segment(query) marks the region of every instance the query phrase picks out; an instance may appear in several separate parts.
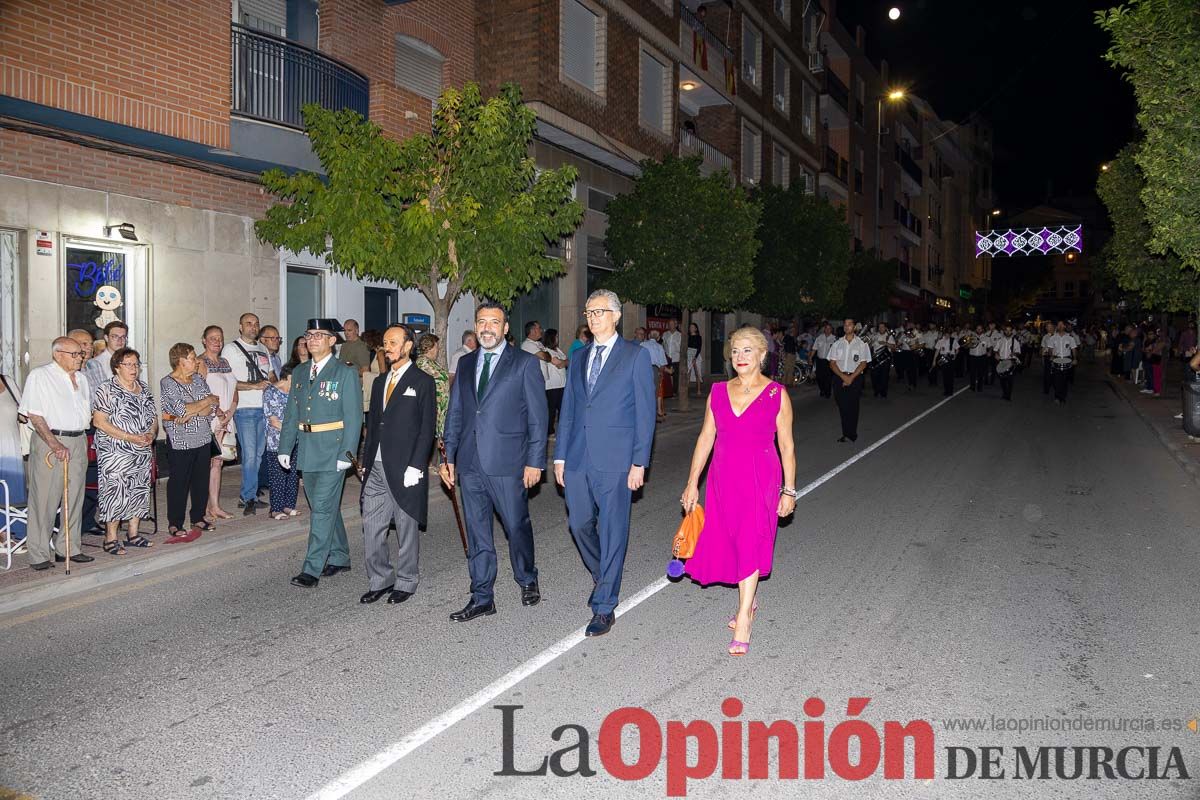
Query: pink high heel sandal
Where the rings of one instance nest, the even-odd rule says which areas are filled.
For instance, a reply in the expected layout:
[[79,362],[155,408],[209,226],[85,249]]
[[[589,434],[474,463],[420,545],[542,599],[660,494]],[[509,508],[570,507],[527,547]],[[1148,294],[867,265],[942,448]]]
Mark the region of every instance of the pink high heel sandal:
[[[752,623],[753,622],[758,606],[757,596],[755,598],[752,604],[752,606],[750,618]],[[728,622],[728,626],[731,630],[736,628],[736,614],[730,616]]]

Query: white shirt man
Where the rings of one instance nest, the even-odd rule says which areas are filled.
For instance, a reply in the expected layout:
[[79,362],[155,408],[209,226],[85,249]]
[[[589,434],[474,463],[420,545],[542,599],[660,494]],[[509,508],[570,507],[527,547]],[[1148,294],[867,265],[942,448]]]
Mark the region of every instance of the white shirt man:
[[975,338],[976,342],[969,350],[969,355],[976,357],[986,356],[990,352],[992,344],[990,336],[985,332],[977,330],[972,334]]
[[474,332],[468,330],[463,337],[462,344],[451,356],[448,363],[448,371],[451,376],[455,375],[459,360],[465,355],[474,351],[478,345]]
[[959,349],[957,342],[951,334],[945,333],[938,338],[932,346],[932,349],[936,355],[937,363],[943,363],[956,357]]
[[827,333],[823,332],[815,338],[813,346],[813,352],[816,358],[831,360],[830,351],[834,344],[840,340],[832,333]]
[[[248,343],[239,338],[228,344],[222,349],[222,357],[227,360],[236,379],[240,382],[254,383],[263,380],[272,372],[269,351],[261,342]],[[262,408],[262,390],[243,389],[238,391],[238,409],[255,408]],[[249,365],[252,360],[259,374],[253,375]]]
[[661,344],[656,340],[651,338],[640,343],[640,346],[648,350],[650,354],[652,367],[664,367],[668,364],[665,351]]
[[662,343],[666,356],[671,363],[678,363],[680,359],[680,350],[682,338],[681,332],[676,329],[670,329],[662,335]]
[[933,350],[939,338],[938,332],[931,326],[921,334],[921,339],[926,349]]
[[531,331],[537,338],[525,338],[521,344],[520,349],[538,358],[540,367],[542,373],[545,388],[549,389],[550,378],[548,369],[550,365],[548,361],[539,354],[548,352],[546,347],[541,343],[540,338],[542,331],[541,327],[535,323],[535,327]]
[[828,360],[836,362],[841,372],[847,375],[853,373],[860,363],[870,363],[872,359],[870,348],[861,337],[855,336],[852,341],[844,337],[835,341],[828,349]]
[[1010,333],[1006,335],[1002,334],[994,349],[995,354],[998,360],[1015,359],[1021,352],[1021,345],[1017,336]]
[[1064,331],[1047,335],[1043,340],[1043,348],[1050,351],[1051,358],[1071,358],[1077,346],[1076,342],[1073,336]]

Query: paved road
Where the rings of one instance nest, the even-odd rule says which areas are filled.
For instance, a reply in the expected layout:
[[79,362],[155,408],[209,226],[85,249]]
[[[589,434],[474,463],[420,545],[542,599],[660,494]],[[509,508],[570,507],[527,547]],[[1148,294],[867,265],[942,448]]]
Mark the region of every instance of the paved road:
[[[198,563],[0,620],[0,672],[8,689],[0,702],[0,784],[44,798],[294,798],[307,796],[380,754],[374,777],[344,795],[355,798],[664,797],[667,792],[665,759],[641,782],[621,782],[604,770],[595,741],[607,714],[624,706],[642,706],[660,720],[723,722],[722,699],[737,696],[745,705],[737,719],[804,723],[807,698],[825,700],[825,738],[845,719],[848,697],[872,698],[860,717],[882,732],[884,721],[931,720],[936,740],[934,780],[898,779],[884,781],[882,765],[863,784],[838,777],[827,767],[825,780],[780,781],[773,755],[770,782],[713,778],[687,783],[690,797],[793,796],[804,791],[820,797],[1199,797],[1192,781],[1012,781],[1012,747],[1048,745],[1140,745],[1179,746],[1189,774],[1200,774],[1200,734],[1189,732],[962,732],[944,727],[950,718],[1191,719],[1198,715],[1195,577],[1200,551],[1196,530],[1197,487],[1100,376],[1081,377],[1066,408],[1046,402],[1037,375],[1020,378],[1014,404],[964,391],[811,491],[779,534],[774,575],[766,582],[749,657],[726,656],[733,591],[661,582],[695,430],[684,425],[660,434],[649,484],[635,506],[623,599],[652,587],[605,638],[576,643],[591,585],[569,538],[561,498],[546,484],[532,503],[544,602],[524,609],[505,566],[498,587],[498,616],[452,625],[446,616],[466,602],[468,581],[448,504],[438,502],[423,542],[421,590],[402,607],[357,605],[366,580],[360,566],[307,592],[288,585],[302,558],[303,542],[293,538]],[[916,393],[897,392],[885,403],[865,398],[859,444],[837,444],[836,409],[807,388],[795,392],[799,486],[825,474],[941,402],[940,392],[923,386]],[[514,767],[526,771],[579,738],[574,729],[550,738],[559,725],[580,725],[590,734],[590,778],[496,776],[502,768],[502,716],[496,705],[521,705],[515,713]],[[948,780],[945,747],[1004,746],[1008,780]],[[442,718],[449,728],[430,739],[426,725],[533,659],[536,670],[509,688],[477,697],[478,710]],[[626,762],[639,758],[632,730],[626,728]],[[578,752],[564,756],[565,769],[577,768]]]

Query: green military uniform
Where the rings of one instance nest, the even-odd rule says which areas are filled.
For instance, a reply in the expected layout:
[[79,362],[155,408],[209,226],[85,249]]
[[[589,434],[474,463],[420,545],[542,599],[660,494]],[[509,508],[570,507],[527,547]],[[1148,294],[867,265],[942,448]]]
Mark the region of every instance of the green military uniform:
[[[331,355],[313,379],[311,362],[303,363],[295,369],[280,433],[279,454],[290,454],[298,442],[297,455],[291,466],[301,472],[311,515],[307,554],[303,572],[318,578],[326,566],[348,566],[350,562],[346,530],[340,509],[345,476],[336,466],[337,461],[347,461],[346,451],[357,455],[363,416],[361,380],[358,370]],[[307,427],[335,426],[341,422],[341,428],[308,432]]]

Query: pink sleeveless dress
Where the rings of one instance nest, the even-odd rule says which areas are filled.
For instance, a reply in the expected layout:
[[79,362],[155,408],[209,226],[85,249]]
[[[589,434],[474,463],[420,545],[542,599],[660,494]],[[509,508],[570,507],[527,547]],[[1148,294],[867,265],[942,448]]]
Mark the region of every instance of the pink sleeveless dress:
[[701,584],[736,584],[757,571],[763,578],[771,572],[774,546],[778,522],[777,511],[783,474],[775,442],[776,421],[784,388],[772,381],[746,409],[740,417],[734,414],[729,399],[727,383],[714,384],[710,397],[717,433],[705,491],[705,526],[698,539],[693,557],[686,562],[685,572]]

